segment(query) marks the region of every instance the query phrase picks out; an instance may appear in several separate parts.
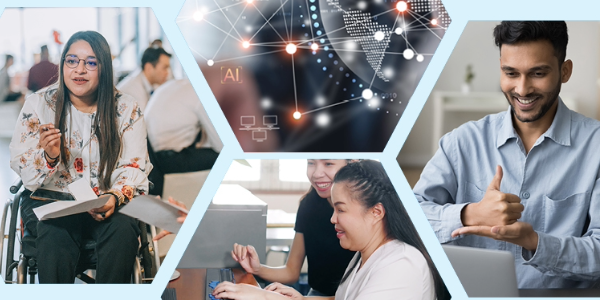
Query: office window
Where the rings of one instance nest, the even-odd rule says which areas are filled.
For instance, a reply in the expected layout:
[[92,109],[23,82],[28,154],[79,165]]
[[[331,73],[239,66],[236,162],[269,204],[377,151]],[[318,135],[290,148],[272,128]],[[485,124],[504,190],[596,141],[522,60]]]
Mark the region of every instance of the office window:
[[236,161],[233,161],[230,167],[225,176],[223,181],[241,181],[245,182],[250,181],[259,181],[261,178],[261,160],[254,160],[246,160],[250,165],[250,167],[242,164]]
[[279,161],[279,181],[302,182],[309,182],[309,181],[306,175],[307,161],[306,159],[283,159]]

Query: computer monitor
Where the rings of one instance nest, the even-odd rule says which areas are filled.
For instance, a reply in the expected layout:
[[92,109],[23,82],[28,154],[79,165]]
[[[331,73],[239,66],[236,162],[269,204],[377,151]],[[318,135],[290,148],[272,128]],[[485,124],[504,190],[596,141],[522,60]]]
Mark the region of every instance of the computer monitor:
[[258,142],[261,142],[267,139],[267,132],[262,130],[257,130],[252,132],[252,139]]
[[272,127],[278,124],[277,115],[266,115],[264,116],[263,117],[263,123],[265,126]]
[[249,127],[255,125],[255,117],[253,116],[241,116],[240,119],[241,126]]

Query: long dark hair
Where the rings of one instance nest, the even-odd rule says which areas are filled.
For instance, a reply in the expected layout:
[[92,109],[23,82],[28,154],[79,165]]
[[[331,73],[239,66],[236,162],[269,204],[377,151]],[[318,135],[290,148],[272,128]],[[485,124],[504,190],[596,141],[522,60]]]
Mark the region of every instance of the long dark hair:
[[[118,130],[117,101],[118,96],[113,81],[112,57],[108,43],[102,35],[94,31],[80,31],[70,37],[63,50],[60,61],[57,88],[53,96],[56,102],[55,121],[61,133],[65,133],[67,110],[71,101],[68,90],[64,81],[63,70],[65,66],[65,57],[72,44],[80,40],[85,41],[90,45],[95,54],[98,63],[99,83],[96,93],[97,111],[94,122],[94,132],[98,139],[99,144],[100,160],[98,178],[100,189],[109,190],[111,185],[110,179],[113,171],[116,166],[121,149],[121,142]],[[70,156],[67,152],[68,148],[64,134],[61,137],[61,159],[65,168],[69,169]]]
[[[381,202],[385,210],[383,222],[387,238],[401,241],[414,247],[421,252],[427,262],[431,273],[433,277],[436,296],[438,300],[450,299],[450,295],[430,256],[418,234],[411,220],[383,167],[381,163],[373,160],[365,160],[358,162],[350,163],[338,171],[333,182],[338,184],[343,182],[350,190],[354,199],[358,201],[366,208],[370,208]],[[341,281],[342,284],[357,266],[358,261],[345,273]]]

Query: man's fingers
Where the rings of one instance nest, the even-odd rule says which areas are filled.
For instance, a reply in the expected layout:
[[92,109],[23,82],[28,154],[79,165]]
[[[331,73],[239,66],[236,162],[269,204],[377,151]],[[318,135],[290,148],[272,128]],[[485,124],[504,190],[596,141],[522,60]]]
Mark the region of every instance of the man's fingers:
[[511,212],[516,212],[520,213],[524,211],[524,205],[520,203],[508,203],[507,210]]
[[492,232],[490,226],[467,226],[454,230],[451,235],[452,237],[456,237],[462,235],[475,235],[489,237],[493,238],[495,236]]
[[265,286],[265,290],[270,291],[275,291],[282,286],[284,286],[280,283],[276,282],[271,284],[266,287]]
[[488,190],[500,190],[500,187],[503,176],[503,171],[501,166],[499,164],[496,169],[496,173],[489,185],[488,188]]
[[517,195],[511,194],[506,193],[505,196],[506,194],[505,200],[509,203],[520,203],[521,201],[521,200]]

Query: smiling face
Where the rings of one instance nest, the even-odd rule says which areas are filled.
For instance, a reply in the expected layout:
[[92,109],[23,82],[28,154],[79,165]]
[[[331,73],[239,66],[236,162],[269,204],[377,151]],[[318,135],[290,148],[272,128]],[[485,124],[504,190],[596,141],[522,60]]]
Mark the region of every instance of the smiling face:
[[501,81],[501,88],[512,108],[515,119],[519,122],[524,123],[551,121],[555,113],[547,113],[556,111],[558,97],[562,83],[567,82],[570,77],[572,68],[572,63],[569,59],[560,65],[552,45],[548,40],[531,41],[514,44],[503,44],[500,51]]
[[331,188],[334,177],[338,170],[339,170],[347,164],[347,160],[321,160],[309,159],[307,162],[307,176],[313,188],[317,191],[318,195],[322,198],[327,198],[327,199],[331,197]]
[[95,101],[95,96],[99,83],[99,74],[101,67],[99,64],[96,69],[92,71],[88,70],[85,66],[86,64],[84,60],[86,60],[90,63],[96,59],[96,56],[89,43],[81,40],[72,43],[66,54],[65,58],[69,60],[76,60],[81,59],[76,68],[71,68],[65,64],[67,63],[66,59],[63,68],[63,79],[70,95],[71,99],[78,99],[89,103]]
[[352,192],[345,181],[333,185],[331,194],[331,198],[334,208],[334,212],[330,221],[335,225],[336,235],[339,238],[341,247],[353,251],[362,251],[368,248],[381,239],[383,235],[383,222],[384,210],[380,203],[371,208],[365,208],[360,201],[352,197]]

